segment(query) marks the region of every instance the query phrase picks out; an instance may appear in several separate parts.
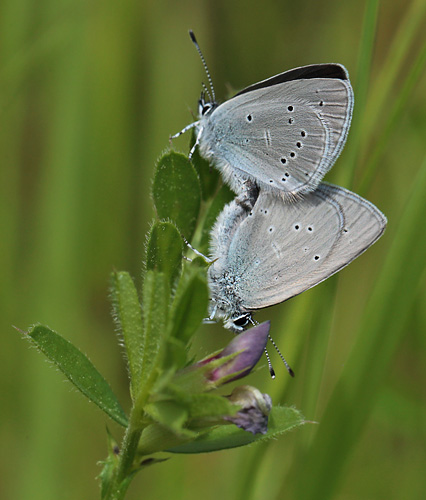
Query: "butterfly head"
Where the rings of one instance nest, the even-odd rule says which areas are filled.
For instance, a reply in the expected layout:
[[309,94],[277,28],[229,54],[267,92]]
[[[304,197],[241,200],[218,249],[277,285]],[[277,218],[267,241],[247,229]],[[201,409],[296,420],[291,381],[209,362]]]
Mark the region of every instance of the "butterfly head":
[[238,316],[227,319],[224,323],[224,327],[238,334],[245,330],[247,326],[255,324],[252,318],[252,314],[248,312]]
[[203,91],[198,102],[198,107],[199,117],[201,118],[206,116],[210,114],[217,106],[217,104],[208,97],[204,91]]

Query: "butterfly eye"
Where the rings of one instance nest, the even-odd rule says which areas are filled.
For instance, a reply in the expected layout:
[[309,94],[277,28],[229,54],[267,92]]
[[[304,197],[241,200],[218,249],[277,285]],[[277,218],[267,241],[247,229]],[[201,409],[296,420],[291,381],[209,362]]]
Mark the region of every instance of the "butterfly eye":
[[206,103],[202,106],[201,107],[200,114],[203,116],[207,115],[211,110],[213,106],[212,105],[211,103]]
[[201,98],[198,103],[198,112],[201,117],[203,114],[204,106],[204,102],[203,98]]
[[237,318],[234,320],[233,321],[234,325],[241,328],[241,327],[245,327],[249,322],[249,315],[244,315]]
[[213,103],[211,102],[206,102],[206,100],[204,92],[202,92],[201,96],[198,102],[198,108],[199,114],[200,116],[204,116],[210,113],[213,107]]

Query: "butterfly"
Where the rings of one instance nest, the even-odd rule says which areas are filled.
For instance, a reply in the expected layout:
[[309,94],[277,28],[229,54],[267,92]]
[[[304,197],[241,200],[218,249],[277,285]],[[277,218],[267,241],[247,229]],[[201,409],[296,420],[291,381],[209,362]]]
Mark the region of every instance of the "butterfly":
[[224,179],[237,194],[245,193],[247,182],[253,183],[264,191],[268,191],[286,200],[294,200],[315,189],[338,157],[345,143],[351,120],[354,98],[347,70],[341,64],[317,64],[295,68],[262,81],[246,88],[222,104],[217,104],[210,75],[203,56],[194,35],[190,32],[191,37],[201,57],[209,79],[211,92],[205,87],[199,102],[199,119],[171,138],[177,137],[193,127],[196,132],[196,140],[190,154],[198,147],[201,155],[212,162],[220,171]]

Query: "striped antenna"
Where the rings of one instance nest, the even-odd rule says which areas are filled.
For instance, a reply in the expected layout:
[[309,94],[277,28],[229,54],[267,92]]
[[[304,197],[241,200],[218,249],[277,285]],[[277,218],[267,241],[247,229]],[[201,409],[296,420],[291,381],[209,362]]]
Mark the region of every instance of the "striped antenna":
[[215,94],[213,85],[211,77],[204,57],[199,46],[194,34],[192,30],[189,30],[189,34],[191,39],[195,46],[199,54],[207,76],[209,83],[211,91],[212,97],[213,97],[212,102],[216,102]]
[[[266,348],[266,346],[264,349],[265,355],[267,359],[268,367],[270,374],[271,378],[274,379],[275,379],[276,375],[274,369],[270,360],[269,354]],[[253,326],[260,325],[258,324],[260,323],[253,319],[251,315],[250,316],[249,314],[248,319]],[[271,338],[268,333],[268,338],[271,339]]]
[[271,362],[270,359],[269,354],[266,348],[265,346],[264,351],[267,359],[269,371],[272,379],[275,379],[276,375]]
[[278,347],[270,335],[268,333],[268,337],[270,341],[278,353],[282,360],[289,374],[293,377],[295,376],[294,372],[293,371],[280,351]]

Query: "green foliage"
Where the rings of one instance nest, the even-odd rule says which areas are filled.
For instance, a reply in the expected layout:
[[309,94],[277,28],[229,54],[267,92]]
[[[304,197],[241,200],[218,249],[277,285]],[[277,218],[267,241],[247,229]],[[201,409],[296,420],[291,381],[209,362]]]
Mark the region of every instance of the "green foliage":
[[345,185],[352,186],[360,148],[360,144],[363,138],[362,123],[363,115],[357,111],[360,109],[364,109],[366,105],[369,83],[371,72],[371,68],[379,5],[379,0],[369,0],[366,4],[366,9],[360,45],[357,71],[354,86],[355,99],[353,116],[350,131],[351,136],[346,153],[347,163],[345,169],[341,171],[339,177]]
[[293,408],[287,407],[274,406],[271,411],[268,427],[268,433],[264,435],[259,434],[253,435],[231,425],[218,427],[204,434],[199,438],[193,441],[174,447],[169,450],[174,453],[201,453],[221,450],[243,446],[256,442],[263,442],[271,439],[275,439],[280,435],[306,423],[300,412]]
[[88,399],[94,403],[101,409],[111,418],[123,426],[127,426],[127,418],[125,413],[109,385],[86,356],[69,342],[55,332],[44,326],[38,325],[30,330],[26,336],[41,352],[61,370],[64,374]]
[[163,340],[167,332],[170,296],[169,279],[162,273],[155,271],[147,271],[145,275],[142,298],[143,308],[143,354],[141,362],[142,368],[140,382],[141,386],[149,386],[156,376],[155,370],[159,362],[160,351],[163,345]]
[[102,463],[102,470],[99,476],[101,483],[101,498],[103,499],[107,497],[109,486],[111,483],[112,478],[118,462],[118,452],[119,448],[117,443],[107,427],[107,438],[108,454],[106,459]]
[[[192,157],[192,162],[197,172],[200,182],[201,191],[203,200],[206,201],[213,197],[221,184],[221,179],[218,170],[214,169],[207,160],[206,160],[200,156],[198,148],[196,148]],[[193,130],[191,137],[190,145],[191,149],[195,141],[195,135]]]
[[180,275],[182,267],[182,259],[183,249],[182,240],[177,229],[172,223],[164,222],[156,222],[151,229],[148,242],[147,253],[147,259],[146,266],[148,270],[155,270],[163,273],[170,278],[169,284],[172,289]]
[[[240,446],[256,441],[242,437],[240,429],[237,434],[217,432],[223,427],[227,429],[233,426],[227,419],[235,418],[253,432],[266,432],[269,409],[261,392],[245,385],[235,403],[229,398],[216,394],[206,393],[249,372],[263,353],[270,324],[259,325],[263,332],[261,336],[254,330],[233,340],[226,349],[213,354],[200,362],[190,365],[188,346],[207,312],[209,297],[206,275],[207,265],[200,257],[182,267],[183,251],[182,238],[172,220],[189,235],[194,232],[193,222],[199,218],[199,180],[193,168],[181,155],[170,153],[161,159],[156,172],[153,191],[157,210],[166,221],[155,221],[149,233],[142,290],[142,308],[140,303],[137,290],[129,274],[125,272],[113,272],[111,280],[111,294],[114,318],[125,349],[133,404],[128,419],[107,383],[86,357],[70,343],[46,327],[37,326],[27,335],[47,357],[56,364],[81,392],[119,423],[127,427],[120,449],[108,430],[108,454],[99,477],[101,482],[101,496],[103,500],[122,500],[134,475],[146,465],[163,461],[154,457],[147,462],[147,455],[166,450],[172,443],[176,448],[176,452],[199,452]],[[185,202],[179,193],[178,181],[196,190],[194,197],[189,190],[185,196],[190,201],[183,220],[180,211]],[[285,431],[294,426],[290,419],[275,418],[274,434]],[[226,201],[226,194],[208,208],[204,223],[211,226],[214,211]],[[189,451],[184,447],[195,440],[197,444]]]
[[201,199],[200,184],[196,171],[188,159],[183,155],[176,153],[169,153],[160,158],[157,164],[152,191],[155,207],[159,218],[172,221],[187,240],[191,240],[194,232],[199,212]]
[[[422,255],[426,255],[426,239],[421,240],[413,249],[412,244],[424,220],[424,194],[426,190],[426,158],[414,184],[412,194],[394,234],[392,247],[388,253],[361,320],[357,337],[358,341],[349,357],[344,371],[332,395],[322,419],[322,432],[316,435],[311,447],[309,455],[302,458],[304,465],[312,469],[313,483],[297,487],[297,498],[304,499],[328,498],[328,492],[333,490],[339,477],[323,479],[325,474],[334,463],[334,467],[339,473],[343,465],[345,456],[356,443],[376,402],[384,376],[391,365],[397,345],[402,342],[409,315],[410,307],[414,302],[418,288],[424,280],[424,276],[418,274],[418,263]],[[340,440],[330,440],[336,428],[341,428],[344,421],[346,431],[340,435]],[[401,287],[405,291],[404,296],[389,294],[389,290],[395,290]],[[323,484],[321,496],[311,484]],[[337,468],[333,458],[338,454],[341,460]],[[358,401],[355,419],[353,401]],[[329,447],[326,451],[323,446]]]
[[120,334],[122,335],[126,349],[126,354],[128,363],[132,397],[137,394],[140,382],[142,367],[144,356],[143,333],[141,312],[141,308],[136,288],[129,274],[125,272],[113,272],[111,280],[111,293],[114,317],[118,326]]
[[188,267],[187,272],[183,275],[176,292],[172,306],[171,311],[172,318],[170,322],[171,331],[169,336],[181,340],[185,345],[190,341],[201,322],[207,316],[207,311],[209,298],[205,270],[193,265]]
[[[0,22],[1,149],[0,190],[2,360],[0,364],[2,445],[7,452],[0,461],[3,497],[23,499],[96,498],[99,494],[92,466],[99,458],[99,447],[86,445],[100,440],[99,412],[87,411],[82,399],[63,391],[63,386],[33,351],[24,348],[10,326],[43,322],[63,333],[73,326],[69,339],[92,357],[123,403],[128,390],[110,331],[105,296],[106,278],[113,268],[130,270],[140,293],[141,248],[152,218],[149,189],[154,161],[167,144],[167,137],[192,120],[187,107],[195,108],[204,74],[198,57],[185,34],[190,18],[213,76],[218,101],[230,96],[229,86],[242,87],[297,65],[330,61],[341,62],[348,68],[355,91],[355,111],[347,145],[326,180],[351,188],[377,205],[390,220],[384,238],[338,276],[286,303],[258,314],[273,321],[271,333],[297,374],[293,381],[281,373],[277,356],[270,352],[278,378],[270,382],[261,369],[252,379],[272,396],[274,403],[296,403],[308,419],[320,422],[278,440],[234,450],[217,456],[174,460],[141,474],[127,493],[129,499],[165,498],[171,494],[184,500],[227,498],[302,498],[304,494],[336,500],[343,498],[423,498],[425,488],[423,468],[426,456],[421,436],[425,433],[424,386],[426,361],[425,268],[423,223],[426,212],[414,186],[422,184],[426,106],[424,97],[426,1],[306,2],[302,16],[299,3],[266,1],[261,12],[244,4],[229,2],[216,6],[224,22],[221,36],[204,4],[178,6],[134,2],[102,2],[94,13],[83,3],[45,1],[36,14],[32,3],[4,0]],[[212,193],[220,197],[217,171],[208,166],[200,173],[196,151],[191,161],[200,178],[201,210],[191,244],[206,254]],[[188,354],[182,341],[170,336],[158,366],[185,366]],[[180,438],[153,422],[144,429],[142,441],[148,446],[148,435],[160,435],[169,449],[182,443]],[[224,339],[215,326],[205,326],[205,341],[216,351]],[[170,287],[170,304],[176,299],[180,282]],[[173,143],[187,153],[188,136]],[[156,462],[151,455],[141,456],[143,467]],[[205,353],[197,337],[193,351]],[[166,338],[170,335],[172,308],[171,304]],[[113,423],[111,430],[119,438],[119,428]],[[110,458],[114,470],[120,455]],[[177,223],[166,215],[159,221]]]

